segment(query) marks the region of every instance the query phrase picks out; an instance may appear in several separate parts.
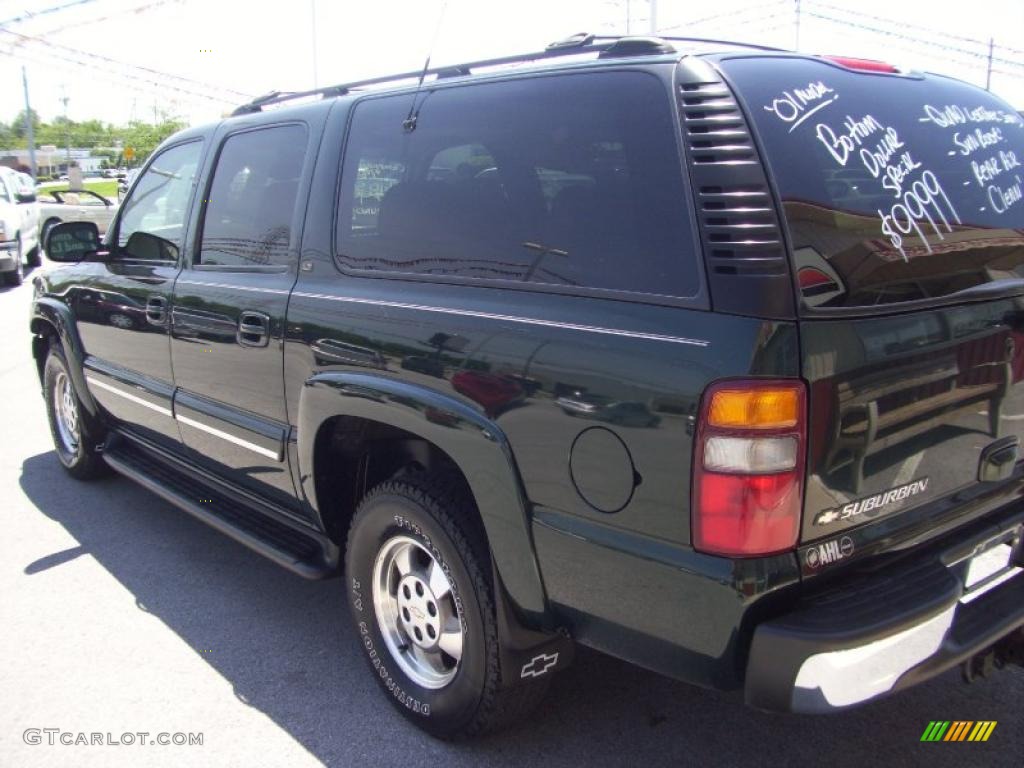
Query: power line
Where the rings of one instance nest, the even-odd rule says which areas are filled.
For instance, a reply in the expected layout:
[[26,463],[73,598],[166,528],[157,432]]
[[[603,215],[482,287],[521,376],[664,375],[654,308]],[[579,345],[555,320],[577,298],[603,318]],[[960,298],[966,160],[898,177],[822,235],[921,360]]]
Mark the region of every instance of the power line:
[[54,6],[34,12],[30,11],[23,11],[21,16],[14,17],[0,22],[0,27],[10,24],[20,23],[40,17],[58,12],[74,7],[94,2],[96,0],[74,0],[59,6]]
[[[916,29],[931,35],[938,35],[966,43],[988,47],[988,41],[955,34],[936,29],[900,21],[900,26],[905,28]],[[896,23],[892,20],[858,11],[854,11],[813,0],[811,4],[836,12],[840,12],[888,24]],[[1013,53],[1024,55],[1024,49],[1018,49],[996,43],[995,47],[1003,49]]]
[[[875,25],[863,22],[857,22],[817,12],[812,9],[805,11],[806,15],[822,20],[871,32],[877,34],[922,44],[920,39],[916,38]],[[984,46],[986,50],[981,52],[946,43],[932,42],[924,42],[923,45],[933,48],[960,53],[973,58],[988,59],[988,41],[973,40],[976,44]],[[993,61],[1024,69],[1024,63],[1000,57],[993,57]],[[840,10],[840,12],[850,15],[872,19],[891,25],[895,21],[882,19],[878,17],[869,17],[863,14]]]
[[[757,14],[771,8],[773,9],[784,4],[788,4],[788,0],[776,0],[773,2],[763,3],[759,5],[746,8],[739,11],[734,9],[726,12],[722,12],[696,19],[686,21],[681,23],[668,26],[659,26],[659,32],[663,32],[700,25],[710,21],[714,21],[728,17],[734,17],[738,14]],[[748,20],[744,19],[738,23],[748,23]]]
[[42,35],[54,35],[72,29],[77,29],[110,20],[128,14],[139,14],[150,11],[161,6],[179,4],[186,0],[156,0],[140,6],[118,10],[102,16],[86,19],[38,33]]
[[[62,56],[54,52],[53,57],[60,62],[76,65],[72,71],[81,73],[81,67],[92,67],[93,73],[100,79],[123,86],[125,81],[131,81],[135,87],[142,83],[153,87],[139,89],[156,96],[166,96],[168,90],[197,97],[185,103],[197,104],[208,102],[224,104],[232,104],[237,103],[232,99],[222,99],[207,94],[185,89],[165,83],[124,73],[111,72],[82,61]],[[17,54],[10,51],[0,50],[0,55],[9,56],[16,60],[23,60],[45,66],[55,66],[54,60],[49,58],[44,59],[27,56],[24,51]],[[63,66],[57,62],[58,67]]]
[[23,41],[41,45],[79,57],[85,57],[110,64],[142,71],[160,77],[204,88],[225,94],[231,94],[233,98],[222,100],[226,102],[233,102],[239,99],[247,100],[252,98],[252,94],[245,93],[229,88],[177,75],[115,59],[68,46],[52,42],[43,38],[18,32],[12,30],[0,29],[0,33],[16,36]]

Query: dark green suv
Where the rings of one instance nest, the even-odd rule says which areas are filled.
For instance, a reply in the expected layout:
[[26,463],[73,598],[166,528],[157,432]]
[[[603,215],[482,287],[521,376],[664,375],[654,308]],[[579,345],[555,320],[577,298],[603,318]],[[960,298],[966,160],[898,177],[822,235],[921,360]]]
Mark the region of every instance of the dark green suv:
[[444,738],[482,733],[530,709],[578,642],[697,685],[743,690],[750,706],[814,713],[860,704],[964,663],[968,672],[1021,659],[1024,615],[1020,441],[1024,426],[1024,120],[1004,102],[963,82],[860,60],[815,57],[711,41],[580,37],[537,53],[256,100],[217,124],[183,131],[161,145],[135,180],[102,244],[91,224],[63,223],[50,230],[45,250],[67,266],[34,279],[33,342],[59,460],[80,480],[112,468],[296,573],[315,579],[342,573],[353,629],[385,694],[417,725]]

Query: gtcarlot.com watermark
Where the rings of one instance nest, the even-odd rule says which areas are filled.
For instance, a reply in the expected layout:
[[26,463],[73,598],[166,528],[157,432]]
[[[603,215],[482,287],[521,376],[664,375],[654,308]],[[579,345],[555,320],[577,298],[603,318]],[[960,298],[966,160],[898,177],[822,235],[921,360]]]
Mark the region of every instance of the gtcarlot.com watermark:
[[104,746],[203,746],[204,733],[162,732],[157,733],[127,731],[122,733],[100,732],[66,731],[59,728],[28,728],[23,733],[23,741],[29,745]]

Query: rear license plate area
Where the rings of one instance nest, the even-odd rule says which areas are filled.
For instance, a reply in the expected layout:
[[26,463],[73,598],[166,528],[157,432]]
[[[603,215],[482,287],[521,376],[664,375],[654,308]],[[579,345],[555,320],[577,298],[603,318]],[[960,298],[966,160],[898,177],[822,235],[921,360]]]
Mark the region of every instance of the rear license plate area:
[[1019,541],[1019,534],[1002,540],[981,552],[976,554],[967,561],[964,583],[964,591],[960,599],[960,603],[968,603],[1001,584],[1021,573],[1023,569],[1014,562],[1015,548]]

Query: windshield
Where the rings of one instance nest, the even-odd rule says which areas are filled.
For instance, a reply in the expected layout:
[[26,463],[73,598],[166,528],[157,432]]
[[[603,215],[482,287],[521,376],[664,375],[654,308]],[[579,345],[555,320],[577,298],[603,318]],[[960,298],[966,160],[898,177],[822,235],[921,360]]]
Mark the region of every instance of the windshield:
[[765,155],[782,199],[802,300],[805,307],[863,307],[942,297],[986,283],[1024,276],[1024,122],[1019,114],[991,94],[955,80],[931,76],[923,78],[855,72],[818,60],[793,58],[776,67],[766,67],[764,57],[725,60],[721,65],[741,96],[765,146]]

